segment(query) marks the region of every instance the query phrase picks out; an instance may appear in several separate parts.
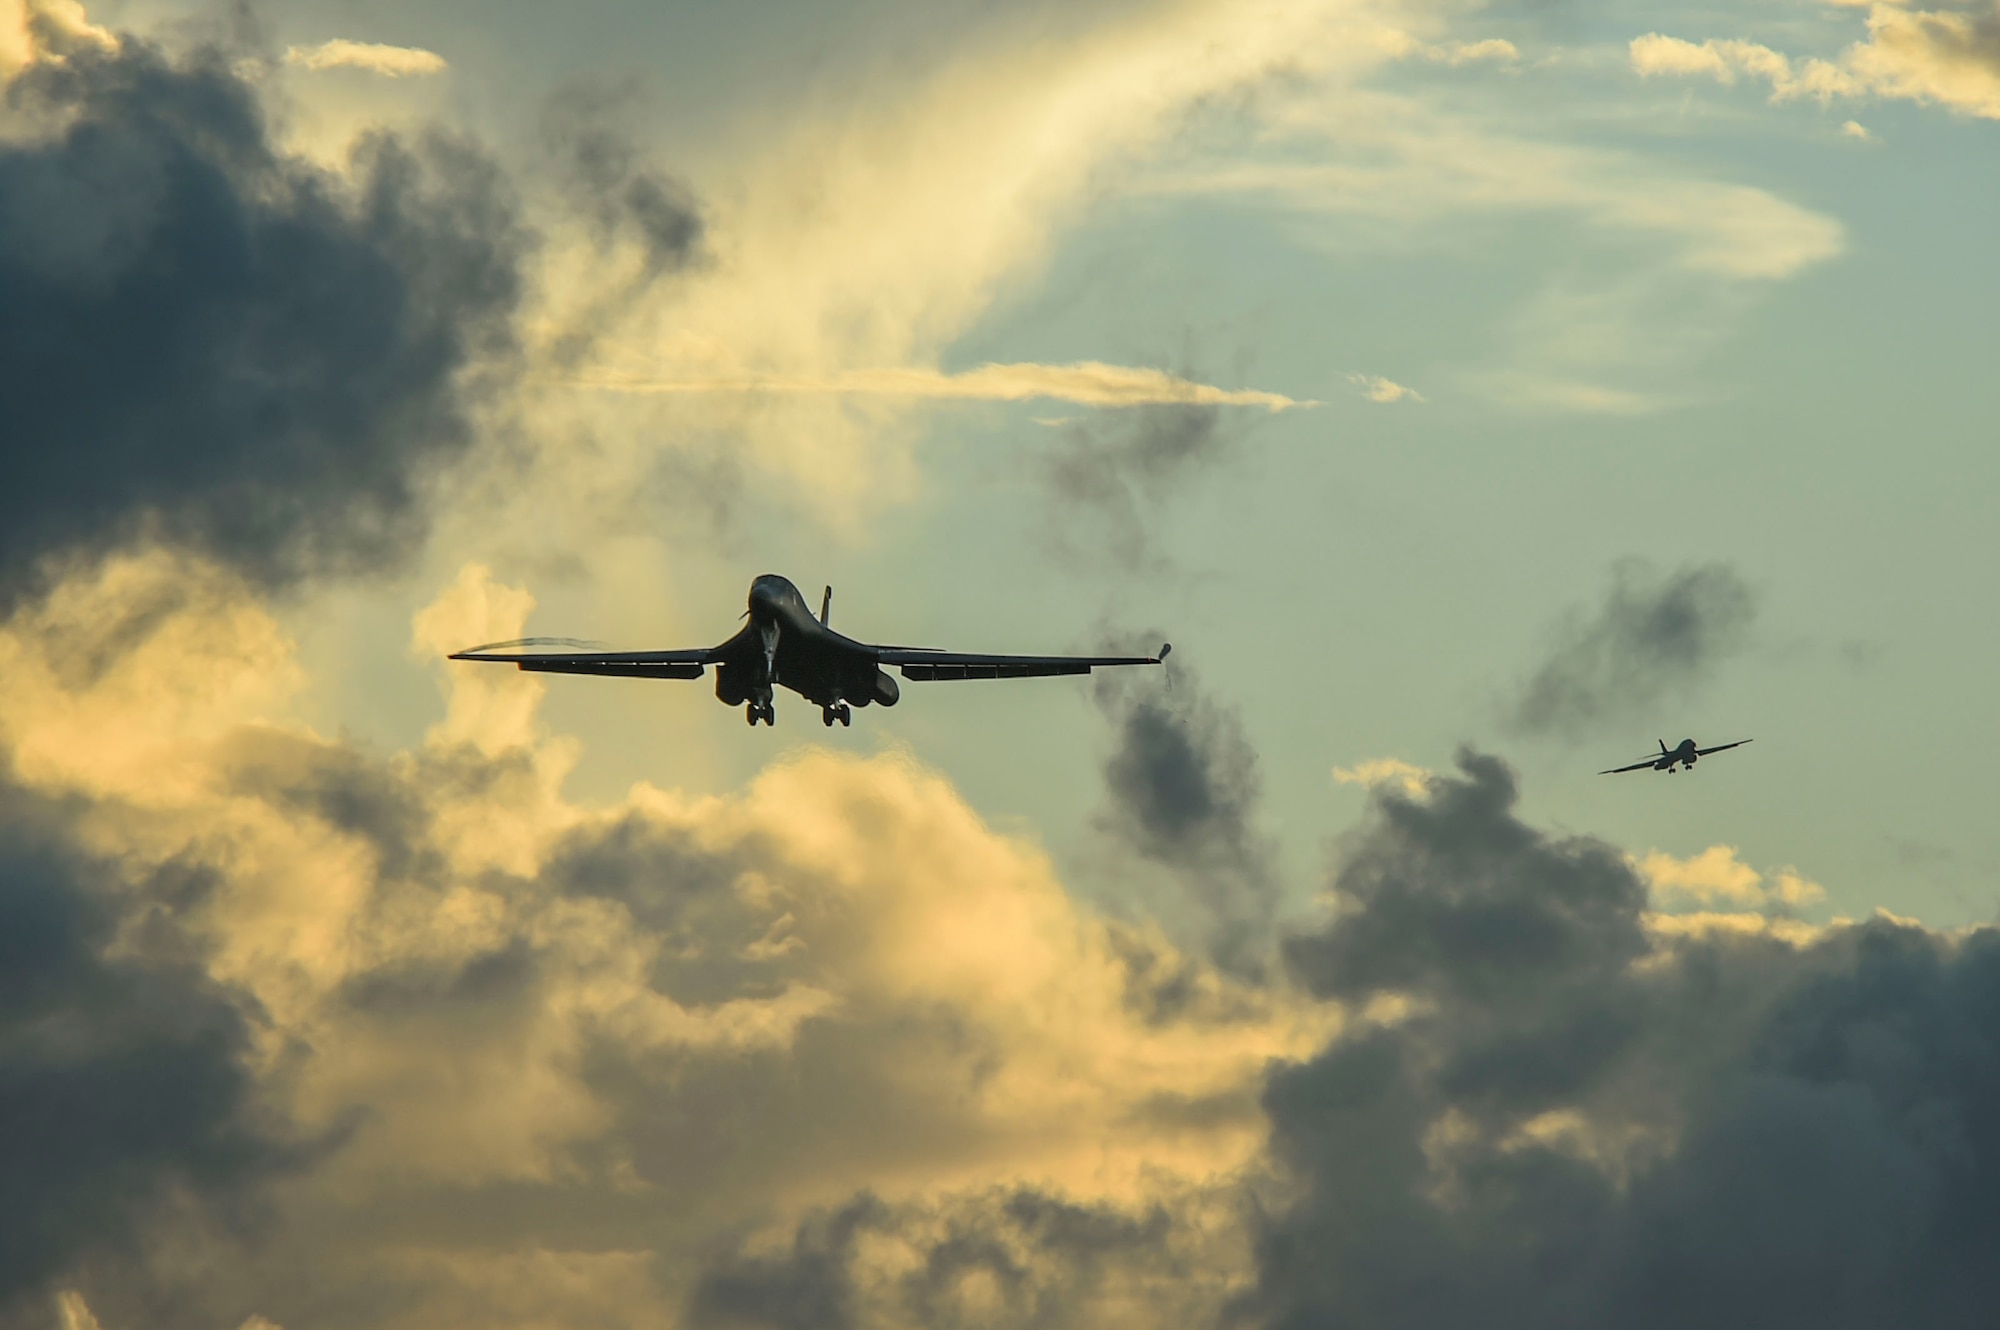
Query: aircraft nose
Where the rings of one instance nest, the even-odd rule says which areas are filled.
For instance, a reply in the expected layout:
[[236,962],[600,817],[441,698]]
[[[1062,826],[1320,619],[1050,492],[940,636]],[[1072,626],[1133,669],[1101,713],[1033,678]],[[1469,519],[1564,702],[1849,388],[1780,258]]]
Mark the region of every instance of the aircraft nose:
[[748,607],[752,613],[766,615],[774,613],[783,599],[782,589],[773,578],[761,577],[752,584],[748,599]]

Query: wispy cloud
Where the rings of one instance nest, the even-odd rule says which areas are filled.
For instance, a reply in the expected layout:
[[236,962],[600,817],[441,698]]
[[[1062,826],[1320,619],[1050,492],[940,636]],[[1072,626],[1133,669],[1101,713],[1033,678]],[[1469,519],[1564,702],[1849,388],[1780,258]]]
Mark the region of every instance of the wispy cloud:
[[1381,404],[1392,404],[1400,402],[1422,402],[1426,400],[1422,394],[1413,389],[1382,376],[1362,374],[1349,374],[1349,380],[1361,388],[1368,400]]
[[1476,218],[1562,218],[1589,245],[1590,260],[1555,266],[1499,331],[1490,365],[1466,368],[1460,380],[1493,399],[1531,410],[1625,414],[1655,409],[1668,399],[1656,389],[1664,363],[1695,354],[1762,285],[1792,277],[1841,253],[1846,239],[1840,222],[1754,186],[1703,176],[1637,151],[1508,130],[1503,120],[1454,112],[1413,96],[1375,90],[1323,86],[1273,98],[1261,107],[1268,133],[1247,151],[1184,159],[1149,174],[1141,187],[1166,196],[1231,195],[1274,202],[1293,211],[1306,241],[1351,254],[1357,242],[1396,251]]
[[1402,31],[1390,30],[1380,35],[1381,45],[1394,57],[1419,60],[1456,67],[1480,63],[1513,64],[1519,60],[1519,52],[1512,42],[1496,37],[1469,42],[1457,41],[1426,43]]
[[1756,614],[1756,596],[1730,564],[1720,562],[1685,566],[1663,577],[1642,560],[1623,560],[1614,566],[1611,586],[1601,603],[1588,610],[1574,606],[1554,627],[1551,647],[1512,705],[1511,722],[1518,733],[1578,738],[1605,723],[1621,723],[1647,715],[1664,699],[1691,692],[1721,662],[1741,649]]
[[920,366],[849,370],[826,374],[764,374],[671,378],[652,378],[605,372],[584,373],[564,381],[578,387],[609,392],[643,394],[800,394],[1001,401],[1055,400],[1096,407],[1130,407],[1167,404],[1259,407],[1271,412],[1318,406],[1318,402],[1255,389],[1229,389],[1193,381],[1160,370],[1087,361],[1061,365],[1029,363],[989,364],[955,374]]
[[1156,175],[1148,187],[1160,194],[1264,194],[1311,212],[1368,216],[1402,223],[1477,212],[1567,210],[1606,230],[1655,235],[1675,242],[1677,266],[1736,279],[1782,279],[1839,253],[1844,242],[1841,224],[1753,187],[1680,175],[1630,155],[1584,146],[1517,138],[1427,111],[1420,104],[1397,98],[1369,98],[1355,107],[1352,126],[1325,125],[1331,151],[1319,162],[1222,162]]
[[387,77],[419,76],[440,73],[448,68],[447,62],[437,54],[426,49],[334,39],[314,46],[292,46],[285,52],[284,63],[316,72],[333,69],[355,69]]

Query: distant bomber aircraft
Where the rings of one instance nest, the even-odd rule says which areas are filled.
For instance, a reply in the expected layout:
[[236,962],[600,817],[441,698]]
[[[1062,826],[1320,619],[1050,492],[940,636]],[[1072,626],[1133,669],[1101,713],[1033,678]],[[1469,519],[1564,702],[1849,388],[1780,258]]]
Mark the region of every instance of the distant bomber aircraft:
[[1661,751],[1658,755],[1630,765],[1604,771],[1599,774],[1615,774],[1643,769],[1661,770],[1672,774],[1679,764],[1691,768],[1700,757],[1743,745],[1753,741],[1748,739],[1706,748],[1698,748],[1694,739],[1684,739],[1676,749],[1668,750],[1663,739],[1659,741]]
[[746,704],[747,723],[774,725],[773,687],[783,686],[820,705],[824,725],[851,724],[850,705],[896,705],[900,687],[884,667],[895,665],[908,680],[989,679],[1088,674],[1095,666],[1159,665],[1172,648],[1163,644],[1157,657],[1012,656],[953,653],[931,648],[869,645],[843,636],[827,627],[832,591],[828,586],[817,620],[795,586],[783,576],[765,574],[752,582],[745,626],[721,646],[702,649],[608,653],[516,653],[503,648],[548,644],[551,639],[528,639],[473,648],[450,656],[452,660],[505,661],[529,671],[657,679],[698,679],[707,665],[715,665],[717,698],[731,706]]

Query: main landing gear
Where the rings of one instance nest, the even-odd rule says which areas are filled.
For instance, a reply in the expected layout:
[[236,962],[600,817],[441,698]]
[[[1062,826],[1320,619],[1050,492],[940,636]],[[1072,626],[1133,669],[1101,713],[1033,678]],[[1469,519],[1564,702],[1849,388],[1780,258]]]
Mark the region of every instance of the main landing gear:
[[768,727],[775,725],[775,712],[773,703],[760,703],[752,701],[746,706],[746,722],[753,727],[761,721]]
[[823,724],[830,728],[837,720],[843,727],[851,725],[851,711],[848,705],[844,703],[838,703],[833,705],[823,707],[822,712]]

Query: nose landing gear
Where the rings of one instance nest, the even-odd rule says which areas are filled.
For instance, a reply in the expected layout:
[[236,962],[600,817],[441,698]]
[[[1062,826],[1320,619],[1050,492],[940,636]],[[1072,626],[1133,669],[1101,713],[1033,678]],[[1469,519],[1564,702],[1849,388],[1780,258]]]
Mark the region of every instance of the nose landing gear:
[[822,707],[822,713],[823,725],[830,727],[837,721],[844,727],[851,725],[851,710],[845,702]]
[[746,723],[753,727],[761,721],[768,727],[775,725],[775,714],[774,705],[768,702],[762,703],[753,701],[746,706]]

